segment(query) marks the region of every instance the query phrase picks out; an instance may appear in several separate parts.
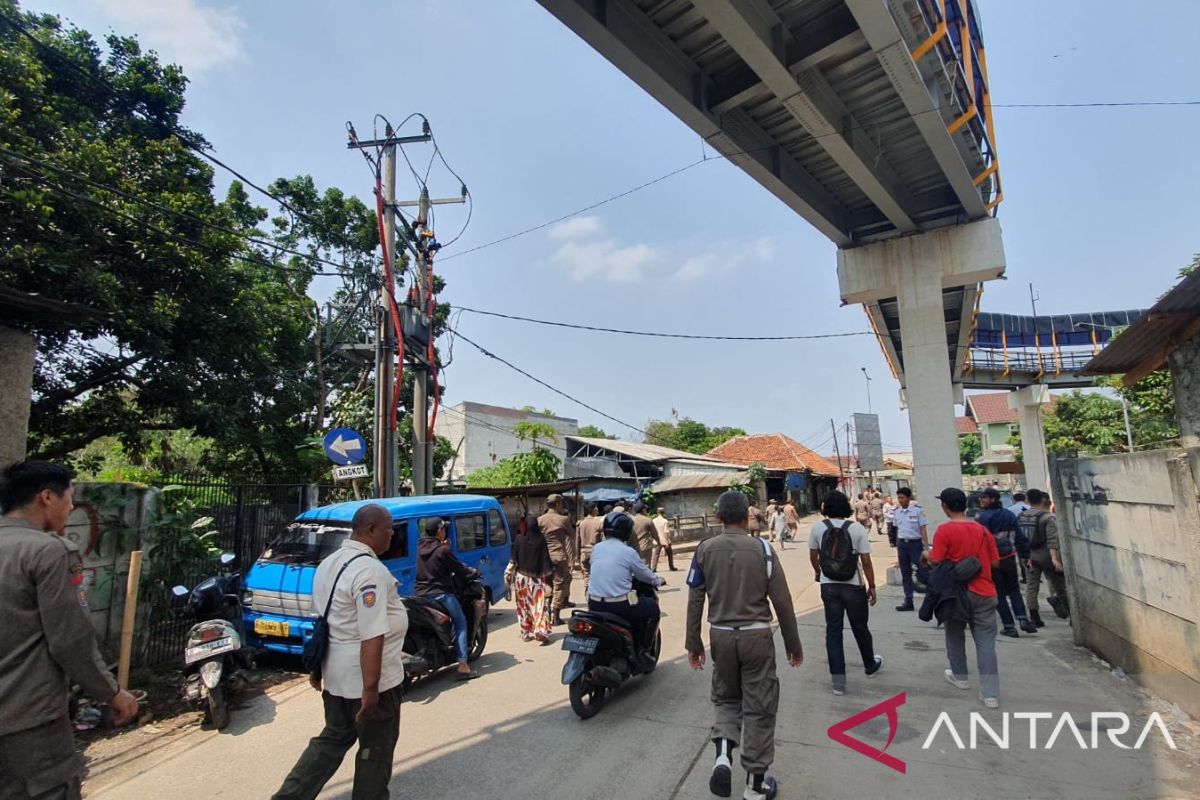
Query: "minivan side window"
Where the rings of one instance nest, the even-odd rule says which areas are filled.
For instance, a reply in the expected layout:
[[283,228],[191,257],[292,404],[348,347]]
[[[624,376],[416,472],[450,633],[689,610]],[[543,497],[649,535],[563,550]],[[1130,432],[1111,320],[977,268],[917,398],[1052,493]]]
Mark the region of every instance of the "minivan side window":
[[393,534],[387,551],[379,557],[384,561],[407,557],[409,550],[409,522],[406,520],[401,522],[396,523],[393,528]]
[[487,539],[485,517],[481,515],[460,516],[455,518],[455,531],[457,551],[463,553],[486,547]]
[[490,545],[494,547],[506,545],[507,541],[507,532],[500,514],[497,510],[493,509],[489,513],[489,527],[490,525],[489,537]]

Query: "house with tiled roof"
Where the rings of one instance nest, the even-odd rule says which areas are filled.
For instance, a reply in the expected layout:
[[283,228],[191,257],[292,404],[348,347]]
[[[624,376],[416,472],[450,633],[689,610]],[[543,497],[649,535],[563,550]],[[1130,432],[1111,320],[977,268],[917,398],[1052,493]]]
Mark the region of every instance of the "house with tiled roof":
[[837,464],[781,433],[736,436],[709,451],[706,455],[728,463],[748,466],[759,462],[768,470],[765,485],[767,497],[771,499],[791,498],[801,512],[816,509],[827,493],[836,488],[841,471]]
[[967,395],[964,403],[965,415],[955,419],[955,426],[959,436],[977,434],[980,438],[982,454],[974,463],[982,469],[984,475],[1019,474],[1024,473],[1024,465],[1017,459],[1015,447],[1008,443],[1009,437],[1017,431],[1017,411],[1008,406],[1008,392],[990,393]]

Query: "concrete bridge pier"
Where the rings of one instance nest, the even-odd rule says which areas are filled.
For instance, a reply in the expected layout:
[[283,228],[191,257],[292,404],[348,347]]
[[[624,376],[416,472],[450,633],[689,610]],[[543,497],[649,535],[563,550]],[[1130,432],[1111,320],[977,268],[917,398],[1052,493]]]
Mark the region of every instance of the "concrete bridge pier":
[[956,401],[961,401],[961,387],[952,380],[962,366],[951,362],[948,351],[965,358],[965,348],[955,347],[957,336],[949,333],[970,325],[961,306],[946,307],[945,291],[965,287],[973,289],[981,282],[1002,277],[1005,265],[999,222],[992,218],[976,222],[839,250],[838,265],[840,292],[844,303],[861,303],[898,309],[900,340],[897,344],[881,331],[881,344],[905,392],[909,416],[917,492],[933,526],[944,519],[933,497],[946,486],[961,486],[962,477],[954,421]]
[[1008,397],[1009,408],[1017,411],[1023,459],[1025,467],[1025,488],[1036,488],[1050,492],[1050,482],[1045,437],[1042,421],[1042,408],[1050,399],[1048,387],[1042,384],[1026,386],[1011,393]]

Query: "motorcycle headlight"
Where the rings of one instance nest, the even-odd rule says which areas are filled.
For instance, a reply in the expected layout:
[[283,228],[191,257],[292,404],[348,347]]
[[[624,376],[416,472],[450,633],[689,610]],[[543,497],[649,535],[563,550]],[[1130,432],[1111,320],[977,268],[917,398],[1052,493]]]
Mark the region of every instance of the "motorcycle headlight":
[[210,689],[214,688],[219,684],[222,674],[222,663],[218,660],[213,660],[202,664],[199,671],[201,679],[205,686]]

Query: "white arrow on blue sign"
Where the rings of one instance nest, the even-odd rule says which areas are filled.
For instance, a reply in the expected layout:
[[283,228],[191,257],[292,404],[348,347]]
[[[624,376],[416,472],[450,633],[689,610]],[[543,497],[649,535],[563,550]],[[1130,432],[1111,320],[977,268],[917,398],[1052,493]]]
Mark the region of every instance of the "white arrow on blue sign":
[[364,439],[358,432],[348,428],[336,428],[327,433],[323,440],[323,447],[327,457],[336,465],[349,465],[361,463],[366,454],[366,444]]

